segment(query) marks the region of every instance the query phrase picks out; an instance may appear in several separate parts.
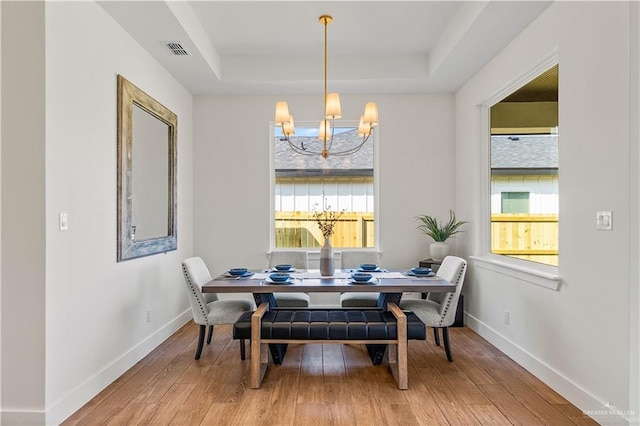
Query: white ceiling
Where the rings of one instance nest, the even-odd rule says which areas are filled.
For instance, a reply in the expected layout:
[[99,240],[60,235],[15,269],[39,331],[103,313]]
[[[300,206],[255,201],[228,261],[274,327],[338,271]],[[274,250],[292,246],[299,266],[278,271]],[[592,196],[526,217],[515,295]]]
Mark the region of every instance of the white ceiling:
[[[407,93],[454,92],[550,5],[549,1],[216,1],[105,1],[98,2],[114,19],[193,94],[278,94],[317,93],[322,91],[324,30],[317,17],[324,14],[333,15],[334,21],[328,28],[328,60],[329,90],[344,93]],[[190,56],[173,56],[161,42],[178,41],[190,52]]]

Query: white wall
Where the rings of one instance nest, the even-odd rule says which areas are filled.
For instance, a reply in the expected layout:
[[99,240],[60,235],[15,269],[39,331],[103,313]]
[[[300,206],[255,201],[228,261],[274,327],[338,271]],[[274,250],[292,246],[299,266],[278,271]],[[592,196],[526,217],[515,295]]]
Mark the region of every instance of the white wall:
[[[22,194],[24,202],[21,208],[41,218],[41,227],[15,226],[21,221],[3,222],[3,254],[18,252],[10,257],[3,256],[3,303],[14,303],[13,310],[2,308],[3,324],[10,323],[27,341],[7,346],[3,329],[3,422],[14,425],[26,422],[58,424],[134,364],[190,318],[180,265],[182,259],[191,255],[193,231],[192,160],[192,96],[181,86],[94,2],[27,2],[43,8],[45,21],[29,23],[3,11],[4,24],[14,20],[29,33],[43,33],[40,43],[30,47],[44,53],[34,70],[42,75],[40,117],[35,124],[43,129],[41,141],[34,152],[7,151],[3,133],[3,183],[11,181]],[[178,251],[116,263],[116,74],[121,74],[178,115]],[[37,83],[29,73],[13,76],[8,87],[17,87],[22,93]],[[69,231],[58,232],[58,215],[61,211],[69,214]],[[29,251],[8,244],[10,235],[20,233]],[[33,283],[24,276],[33,269],[43,272]],[[22,168],[32,176],[9,175]],[[40,105],[34,104],[34,110],[23,115],[34,118]],[[146,309],[152,310],[152,322],[146,322]],[[3,207],[10,195],[2,190]],[[31,302],[29,292],[33,292],[35,304]],[[1,217],[10,219],[6,209]],[[33,375],[35,384],[26,379]]]
[[[204,259],[214,274],[233,266],[263,267],[268,265],[270,211],[273,207],[270,190],[269,122],[273,120],[275,102],[283,99],[273,96],[201,96],[194,99],[194,177],[195,223],[194,253]],[[376,219],[379,223],[379,239],[383,265],[394,268],[408,267],[427,257],[429,240],[416,229],[415,216],[425,213],[443,218],[448,217],[448,210],[453,207],[453,95],[377,95],[361,96],[341,94],[344,119],[358,117],[366,100],[376,100],[380,111],[379,140],[379,189]],[[290,108],[295,109],[296,121],[314,120],[321,109],[322,97],[322,92],[311,96],[286,96]]]
[[45,218],[45,175],[44,164],[45,152],[44,31],[44,2],[2,2],[2,88],[2,227],[2,308],[2,339],[0,347],[2,352],[2,424],[11,424],[3,414],[7,411],[26,411],[17,417],[27,423],[36,423],[42,419],[45,379]]
[[[636,227],[638,213],[629,205],[630,176],[637,176],[638,156],[629,160],[630,152],[636,152],[637,137],[630,143],[629,101],[630,79],[629,3],[624,2],[556,2],[456,94],[456,206],[461,217],[472,220],[473,226],[463,238],[465,255],[482,255],[482,180],[487,177],[486,158],[481,105],[536,66],[557,48],[560,67],[559,96],[560,256],[559,273],[562,280],[558,292],[495,271],[478,268],[477,261],[471,266],[465,290],[467,323],[583,410],[600,410],[608,403],[622,410],[630,409],[630,365],[639,361],[630,358],[630,286],[638,286],[637,268],[629,256],[631,222]],[[596,231],[595,218],[597,210],[612,210],[614,214],[613,232]],[[504,309],[510,311],[510,326],[502,322]],[[605,416],[603,421],[612,422],[615,416]]]

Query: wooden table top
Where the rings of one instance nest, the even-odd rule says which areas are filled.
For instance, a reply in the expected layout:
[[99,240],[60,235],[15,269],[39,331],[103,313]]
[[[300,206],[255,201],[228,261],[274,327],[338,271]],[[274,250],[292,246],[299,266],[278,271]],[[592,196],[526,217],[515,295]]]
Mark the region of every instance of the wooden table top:
[[375,283],[353,283],[349,279],[352,270],[337,270],[333,277],[321,277],[318,270],[298,271],[291,274],[293,278],[291,283],[281,284],[270,283],[265,279],[269,273],[264,270],[260,270],[250,277],[237,278],[227,276],[223,274],[202,286],[203,293],[267,293],[290,292],[370,292],[393,293],[416,292],[451,292],[455,291],[456,286],[448,281],[438,277],[418,277],[407,275],[407,271],[375,272],[371,274],[376,278]]

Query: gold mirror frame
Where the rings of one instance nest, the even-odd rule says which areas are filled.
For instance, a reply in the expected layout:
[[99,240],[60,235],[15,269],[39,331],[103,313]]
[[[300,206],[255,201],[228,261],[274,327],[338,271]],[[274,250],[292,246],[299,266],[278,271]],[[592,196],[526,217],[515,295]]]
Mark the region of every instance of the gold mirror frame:
[[[118,132],[117,139],[117,156],[118,160],[117,185],[118,198],[117,209],[117,258],[118,262],[159,253],[163,253],[177,249],[177,177],[176,173],[177,153],[177,115],[120,75],[117,75],[118,96],[117,121]],[[133,154],[133,109],[135,105],[166,125],[168,129],[167,139],[168,149],[167,168],[168,172],[167,205],[167,230],[166,234],[146,238],[142,240],[136,240],[132,217],[135,197],[132,180],[135,161]]]

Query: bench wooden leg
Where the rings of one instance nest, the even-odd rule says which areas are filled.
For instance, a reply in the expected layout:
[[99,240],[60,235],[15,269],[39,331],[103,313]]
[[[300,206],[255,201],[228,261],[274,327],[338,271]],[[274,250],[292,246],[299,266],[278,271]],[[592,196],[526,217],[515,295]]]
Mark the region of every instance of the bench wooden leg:
[[263,379],[268,365],[269,357],[268,345],[261,342],[261,321],[262,317],[269,307],[268,303],[262,303],[252,315],[251,334],[251,352],[250,375],[250,384],[251,388],[258,389],[261,385]]
[[407,321],[406,317],[399,307],[394,303],[389,303],[389,309],[397,319],[397,334],[398,344],[393,344],[388,346],[388,352],[389,366],[399,389],[408,389],[408,376],[407,353],[408,346],[407,325]]

